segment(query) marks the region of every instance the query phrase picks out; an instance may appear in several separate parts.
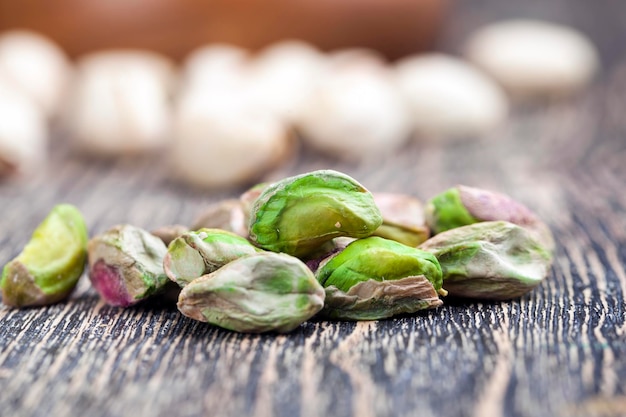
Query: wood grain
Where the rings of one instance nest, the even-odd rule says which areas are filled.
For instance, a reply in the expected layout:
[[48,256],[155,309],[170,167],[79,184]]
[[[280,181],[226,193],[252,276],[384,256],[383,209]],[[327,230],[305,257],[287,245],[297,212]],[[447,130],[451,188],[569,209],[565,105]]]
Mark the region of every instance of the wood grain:
[[[388,159],[351,165],[330,160],[303,148],[296,161],[268,175],[268,180],[323,167],[345,171],[373,190],[410,193],[424,199],[458,182],[508,193],[537,211],[554,230],[558,249],[550,277],[538,289],[516,301],[487,303],[446,300],[443,307],[420,314],[375,322],[344,322],[310,321],[288,335],[242,335],[184,318],[167,300],[157,300],[125,310],[102,304],[84,276],[70,300],[49,307],[19,310],[0,307],[0,415],[23,417],[87,415],[95,417],[190,416],[459,416],[478,417],[501,416],[620,416],[626,414],[626,136],[626,54],[606,33],[622,26],[626,10],[620,3],[601,11],[582,1],[556,2],[547,8],[549,16],[560,10],[560,20],[587,28],[600,46],[605,64],[601,78],[586,92],[569,100],[523,104],[515,108],[509,123],[486,139],[441,143],[413,143]],[[190,189],[169,179],[161,156],[115,161],[92,160],[70,153],[59,136],[47,167],[38,177],[24,183],[6,182],[0,186],[0,260],[5,261],[16,255],[29,238],[29,233],[54,204],[65,201],[75,204],[84,212],[92,234],[118,223],[126,222],[147,228],[173,223],[190,223],[208,203],[239,194],[240,189],[209,193]],[[506,8],[496,1],[473,1],[455,10],[460,27],[469,27],[513,12],[533,14],[539,3]],[[450,40],[461,33],[452,30]]]

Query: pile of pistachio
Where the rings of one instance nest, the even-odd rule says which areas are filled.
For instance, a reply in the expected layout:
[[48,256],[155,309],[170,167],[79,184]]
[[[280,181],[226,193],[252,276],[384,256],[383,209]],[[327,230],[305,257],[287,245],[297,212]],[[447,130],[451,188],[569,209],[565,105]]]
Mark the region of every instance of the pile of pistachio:
[[519,297],[536,287],[549,273],[555,243],[548,227],[523,205],[502,194],[464,186],[456,186],[430,199],[424,207],[412,196],[397,194],[373,194],[350,176],[331,170],[320,170],[253,187],[237,199],[223,201],[210,207],[190,229],[183,226],[169,226],[150,232],[131,225],[119,225],[89,239],[83,216],[75,207],[65,204],[56,206],[36,230],[23,252],[5,266],[0,284],[4,304],[19,307],[52,304],[69,296],[88,262],[90,282],[107,304],[127,307],[174,287],[179,311],[188,317],[239,332],[289,332],[313,316],[349,320],[376,320],[438,307],[446,295],[477,299],[505,300]]

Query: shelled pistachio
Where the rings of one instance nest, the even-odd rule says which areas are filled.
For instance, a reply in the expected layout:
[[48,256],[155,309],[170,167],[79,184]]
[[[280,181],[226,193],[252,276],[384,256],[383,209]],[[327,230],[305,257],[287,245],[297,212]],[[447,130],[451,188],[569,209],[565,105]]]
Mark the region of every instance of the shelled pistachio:
[[528,229],[549,251],[554,250],[554,239],[548,226],[544,223],[527,207],[504,194],[463,185],[459,185],[445,191],[430,199],[427,203],[425,211],[427,224],[435,234],[454,228],[479,222],[501,220],[510,222]]
[[329,170],[320,170],[283,179],[265,188],[252,206],[250,224],[250,240],[259,247],[276,252],[283,252],[297,256],[303,256],[316,250],[324,243],[340,236],[346,236],[358,238],[369,236],[382,224],[381,214],[373,199],[372,194],[354,179],[340,172]]
[[370,237],[356,240],[348,245],[345,249],[321,264],[315,276],[326,289],[326,301],[323,314],[329,318],[355,320],[372,320],[385,318],[404,313],[411,313],[441,305],[438,293],[445,295],[446,291],[442,289],[442,273],[438,262],[434,255],[424,251],[404,245],[395,241],[377,237]]
[[376,204],[381,211],[383,219],[383,223],[374,233],[374,235],[397,241],[410,246],[416,246],[425,241],[430,235],[429,228],[425,225],[424,210],[422,204],[418,199],[408,195],[392,193],[374,193],[373,195]]
[[159,227],[150,231],[151,234],[161,239],[166,246],[168,245],[175,239],[181,235],[189,231],[189,228],[186,226],[178,224],[173,224]]
[[140,228],[130,225],[118,225],[99,235],[93,236],[88,245],[89,275],[92,284],[105,302],[111,305],[126,307],[137,303],[165,289],[169,281],[163,269],[163,259],[168,249],[161,239]]
[[179,297],[178,308],[185,316],[239,332],[256,333],[272,331],[283,333],[291,331],[316,314],[324,305],[324,290],[304,263],[296,258],[288,255],[269,252],[263,252],[239,258],[218,269],[212,273],[193,280],[183,288]]
[[261,252],[247,240],[240,236],[225,230],[204,228],[199,230],[187,232],[177,238],[170,243],[163,261],[165,272],[170,279],[183,287],[193,280],[203,275],[213,272],[226,264],[243,256]]
[[77,208],[68,204],[61,204],[54,207],[44,220],[35,230],[29,242],[18,256],[5,265],[0,282],[0,286],[2,290],[2,300],[6,305],[18,307],[45,305],[55,303],[67,297],[74,288],[82,274],[87,256],[87,242],[88,238],[87,229],[82,215]]
[[526,229],[506,221],[487,221],[451,229],[438,234],[418,247],[435,255],[441,265],[444,284],[450,295],[469,298],[501,300],[513,299],[521,296],[536,287],[548,275],[552,259],[550,252]]

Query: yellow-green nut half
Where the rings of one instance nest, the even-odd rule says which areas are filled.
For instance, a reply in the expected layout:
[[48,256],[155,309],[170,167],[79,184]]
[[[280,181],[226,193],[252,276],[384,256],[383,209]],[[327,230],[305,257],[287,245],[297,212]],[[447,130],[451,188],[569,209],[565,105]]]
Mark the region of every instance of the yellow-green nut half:
[[196,278],[208,274],[229,263],[243,256],[253,254],[261,251],[246,239],[234,233],[223,230],[203,228],[199,230],[185,233],[172,241],[168,247],[163,263],[164,269],[169,279],[183,287]]
[[425,208],[426,222],[434,234],[462,226],[485,221],[506,221],[518,225],[527,229],[539,239],[546,248],[551,251],[554,249],[554,241],[550,229],[528,208],[505,194],[468,186],[459,185],[445,191],[429,200]]
[[316,274],[317,279],[326,288],[326,303],[323,314],[329,318],[355,320],[372,320],[385,318],[404,313],[411,313],[441,305],[438,293],[446,294],[442,287],[442,271],[435,256],[427,252],[390,240],[378,237],[369,237],[353,241],[342,251],[321,265]]
[[229,263],[212,273],[196,279],[183,288],[179,297],[178,309],[186,316],[234,331],[249,333],[258,333],[272,331],[283,333],[291,331],[323,309],[325,292],[308,267],[300,260],[289,255],[270,252],[262,252],[243,257]]
[[118,225],[99,235],[93,237],[88,244],[89,277],[93,286],[105,302],[111,305],[125,307],[133,305],[153,295],[165,290],[166,285],[170,282],[163,269],[163,261],[167,248],[161,239],[138,227],[130,225]]
[[54,207],[44,220],[35,230],[30,240],[19,255],[5,265],[0,283],[2,290],[2,301],[7,305],[17,307],[35,306],[51,304],[62,300],[67,297],[74,288],[83,272],[87,255],[88,232],[82,215],[76,207],[68,204],[61,204]]
[[445,288],[453,296],[478,299],[507,300],[519,297],[536,287],[548,275],[552,260],[550,252],[526,229],[512,223],[503,221],[477,223],[448,230],[434,236],[418,247],[433,254],[438,258],[442,269]]
[[265,188],[252,206],[250,224],[250,238],[257,246],[270,251],[287,253],[299,257],[312,253],[324,243],[336,237],[345,236],[359,238],[371,235],[382,223],[382,216],[374,201],[372,194],[359,183],[345,174],[330,170],[321,170],[284,179]]

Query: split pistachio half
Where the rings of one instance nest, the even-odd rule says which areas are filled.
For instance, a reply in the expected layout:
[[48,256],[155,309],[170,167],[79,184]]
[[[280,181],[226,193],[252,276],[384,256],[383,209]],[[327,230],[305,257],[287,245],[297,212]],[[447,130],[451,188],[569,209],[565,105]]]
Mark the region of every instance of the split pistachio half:
[[477,223],[448,230],[438,234],[423,243],[419,248],[436,256],[441,266],[445,288],[452,296],[481,299],[504,300],[520,297],[539,285],[548,274],[552,260],[551,254],[533,234],[526,229],[507,221],[490,221]]
[[82,215],[77,208],[69,204],[61,204],[54,207],[44,220],[35,230],[30,240],[18,256],[5,265],[0,283],[2,291],[2,300],[7,305],[17,307],[34,306],[51,304],[62,300],[68,296],[74,288],[83,272],[87,255],[88,232]]
[[257,246],[270,251],[281,252],[301,257],[315,251],[324,243],[341,236],[360,238],[371,235],[382,223],[382,216],[374,201],[372,194],[355,180],[345,174],[330,170],[321,170],[284,179],[265,188],[252,206],[250,224],[250,238]]
[[229,263],[213,272],[192,281],[182,289],[178,303],[178,309],[186,316],[234,331],[250,333],[258,333],[272,331],[283,333],[291,331],[323,309],[325,295],[324,290],[306,265],[298,259],[289,255],[270,252],[262,252],[242,257]]
[[213,272],[224,265],[241,257],[259,252],[261,250],[254,246],[246,239],[234,233],[225,230],[204,228],[199,230],[185,233],[171,242],[163,261],[165,272],[170,279],[183,287],[193,280],[203,275]]

